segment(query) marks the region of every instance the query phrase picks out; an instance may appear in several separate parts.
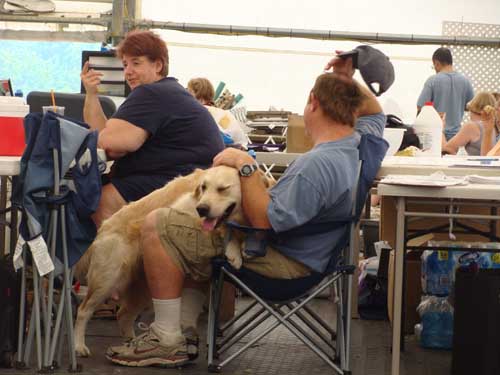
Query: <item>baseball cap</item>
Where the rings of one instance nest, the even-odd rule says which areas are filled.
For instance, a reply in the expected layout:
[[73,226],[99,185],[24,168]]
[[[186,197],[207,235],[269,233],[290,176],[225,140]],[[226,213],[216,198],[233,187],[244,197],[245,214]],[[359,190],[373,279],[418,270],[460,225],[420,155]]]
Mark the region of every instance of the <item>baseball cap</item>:
[[[375,95],[378,96],[388,90],[394,81],[395,76],[393,66],[388,57],[379,50],[367,45],[361,45],[352,50],[337,55],[342,58],[352,57],[353,67],[358,69],[364,81]],[[372,85],[374,84],[378,84],[378,90]]]

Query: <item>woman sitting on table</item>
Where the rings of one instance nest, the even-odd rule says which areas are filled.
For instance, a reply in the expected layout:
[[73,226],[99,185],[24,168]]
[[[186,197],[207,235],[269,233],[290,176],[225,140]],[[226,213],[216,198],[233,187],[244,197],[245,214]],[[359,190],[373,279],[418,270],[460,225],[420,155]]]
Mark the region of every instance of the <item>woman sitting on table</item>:
[[485,92],[479,92],[474,97],[467,105],[467,109],[470,114],[470,121],[464,124],[458,133],[447,142],[443,139],[443,152],[449,154],[456,154],[460,147],[464,147],[468,155],[477,156],[486,154],[491,149],[491,145],[488,149],[483,150],[483,143],[486,148],[488,144],[492,144],[496,142],[500,132],[498,128],[498,124],[492,123],[488,123],[488,120],[495,111],[496,102],[495,98],[491,93]]
[[[248,140],[244,132],[240,123],[230,111],[215,107],[214,104],[214,100],[215,92],[213,86],[209,80],[205,78],[193,78],[188,82],[187,89],[198,101],[206,107],[214,119],[222,133],[229,136],[232,141],[232,143],[246,146],[248,142]],[[231,143],[229,140],[226,144]]]

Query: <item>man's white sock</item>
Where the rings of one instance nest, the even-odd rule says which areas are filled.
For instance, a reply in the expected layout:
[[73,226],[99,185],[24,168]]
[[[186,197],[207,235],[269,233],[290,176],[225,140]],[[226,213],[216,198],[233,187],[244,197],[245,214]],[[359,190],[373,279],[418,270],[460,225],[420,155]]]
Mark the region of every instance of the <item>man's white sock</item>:
[[179,337],[182,336],[180,323],[181,307],[181,298],[162,300],[153,298],[153,303],[155,315],[155,320],[151,325],[163,344],[170,344],[179,341]]
[[193,328],[197,333],[197,320],[203,309],[203,305],[205,300],[205,293],[204,293],[198,289],[188,288],[184,288],[182,292],[181,315],[181,325],[182,329]]

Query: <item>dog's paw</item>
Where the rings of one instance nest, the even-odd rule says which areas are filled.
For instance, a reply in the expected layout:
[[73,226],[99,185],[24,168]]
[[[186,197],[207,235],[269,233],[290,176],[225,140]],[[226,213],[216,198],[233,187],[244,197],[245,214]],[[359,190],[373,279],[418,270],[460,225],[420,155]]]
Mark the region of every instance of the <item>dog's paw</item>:
[[243,261],[241,256],[234,256],[226,255],[229,263],[230,263],[232,267],[236,269],[240,269],[242,265]]
[[251,259],[255,257],[252,255],[250,255],[245,251],[244,250],[241,252],[243,259]]
[[75,348],[76,355],[80,357],[88,357],[92,354],[91,353],[89,349],[86,345],[77,345]]
[[243,260],[242,259],[241,251],[241,247],[240,243],[239,243],[233,239],[227,245],[225,251],[225,255],[230,264],[236,269],[237,269],[241,268]]

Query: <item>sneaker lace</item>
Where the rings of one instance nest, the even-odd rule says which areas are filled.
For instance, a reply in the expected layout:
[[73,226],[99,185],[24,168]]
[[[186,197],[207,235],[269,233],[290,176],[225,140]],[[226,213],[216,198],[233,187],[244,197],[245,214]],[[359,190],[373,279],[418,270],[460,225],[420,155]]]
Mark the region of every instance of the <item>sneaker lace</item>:
[[144,340],[151,334],[150,327],[150,326],[143,322],[137,322],[137,327],[143,332],[134,338],[130,339],[130,341],[126,344],[131,345],[136,345],[140,343],[142,341],[146,341],[148,340]]

